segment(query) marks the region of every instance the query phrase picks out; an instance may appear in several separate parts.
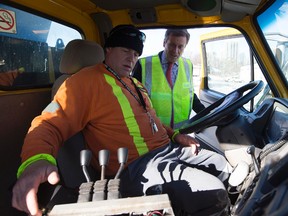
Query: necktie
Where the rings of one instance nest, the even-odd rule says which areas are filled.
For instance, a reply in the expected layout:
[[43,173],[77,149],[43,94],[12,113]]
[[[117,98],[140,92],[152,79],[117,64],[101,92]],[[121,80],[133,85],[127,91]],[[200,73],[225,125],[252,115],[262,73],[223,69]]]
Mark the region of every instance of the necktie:
[[172,71],[173,63],[169,63],[166,73],[166,77],[169,84],[171,88],[173,88],[172,77]]
[[[169,63],[166,73],[166,77],[169,84],[172,90],[173,87],[172,76],[172,71],[173,63]],[[174,110],[172,105],[172,109],[170,123],[170,127],[173,128],[174,124]]]

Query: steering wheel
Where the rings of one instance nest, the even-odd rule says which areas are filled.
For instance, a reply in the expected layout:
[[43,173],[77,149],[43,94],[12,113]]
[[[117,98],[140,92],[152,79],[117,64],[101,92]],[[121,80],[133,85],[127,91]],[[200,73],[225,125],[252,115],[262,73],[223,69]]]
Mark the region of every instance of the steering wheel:
[[[257,81],[253,81],[235,90],[230,93],[209,106],[194,116],[184,125],[178,130],[182,134],[186,134],[194,132],[198,132],[202,130],[211,126],[217,125],[221,119],[232,113],[255,97],[256,95],[260,93],[264,86],[263,81],[259,80]],[[244,93],[249,90],[249,92],[244,95]]]

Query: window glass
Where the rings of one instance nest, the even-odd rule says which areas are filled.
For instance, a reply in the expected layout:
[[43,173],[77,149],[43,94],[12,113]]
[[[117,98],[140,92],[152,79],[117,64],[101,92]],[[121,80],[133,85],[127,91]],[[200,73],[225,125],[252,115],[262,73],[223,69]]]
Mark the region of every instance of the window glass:
[[[204,65],[207,71],[208,83],[208,89],[216,91],[225,94],[227,94],[248,83],[255,80],[262,80],[265,84],[267,83],[253,55],[245,38],[237,29],[230,28],[203,35],[202,45],[205,58]],[[260,93],[254,99],[255,105],[258,106],[262,100],[264,92]],[[250,103],[249,103],[244,106],[248,111],[250,108]],[[265,98],[267,98],[267,94],[266,92]]]
[[[255,60],[251,61],[251,55],[250,49],[246,41],[243,36],[237,36],[235,37],[231,36],[231,38],[225,36],[224,40],[219,40],[209,41],[205,42],[205,49],[207,61],[207,68],[208,76],[210,80],[215,80],[215,82],[209,81],[209,88],[213,90],[218,91],[222,93],[227,94],[236,89],[242,86],[252,80],[252,76],[251,71],[254,70],[255,74],[255,79],[263,79],[263,76],[257,63],[255,63]],[[221,51],[219,54],[219,49]]]
[[76,30],[72,28],[45,18],[2,4],[0,4],[0,16],[1,20],[0,25],[0,89],[4,90],[29,88],[34,87],[44,87],[53,84],[56,78],[60,75],[59,68],[59,64],[61,56],[66,45],[70,40],[82,38],[80,33]]
[[[192,28],[187,30],[190,34],[190,39],[188,44],[186,47],[182,56],[191,60],[193,64],[193,81],[195,92],[199,94],[200,75],[203,67],[204,74],[207,78],[208,84],[205,88],[224,94],[227,94],[253,80],[262,80],[265,84],[267,83],[259,66],[254,58],[247,42],[241,32],[233,28],[221,27],[215,27],[211,28]],[[143,30],[146,35],[146,39],[142,56],[143,57],[156,54],[163,50],[163,42],[166,29],[155,29],[151,30]],[[254,98],[254,108],[259,105],[262,100],[272,95],[268,86],[263,91]],[[250,104],[246,104],[244,107],[248,110],[250,110]]]
[[257,17],[257,21],[266,40],[274,57],[280,68],[287,81],[288,79],[288,30],[285,26],[287,25],[288,21],[288,16],[287,12],[288,6],[288,0],[276,0],[270,7]]

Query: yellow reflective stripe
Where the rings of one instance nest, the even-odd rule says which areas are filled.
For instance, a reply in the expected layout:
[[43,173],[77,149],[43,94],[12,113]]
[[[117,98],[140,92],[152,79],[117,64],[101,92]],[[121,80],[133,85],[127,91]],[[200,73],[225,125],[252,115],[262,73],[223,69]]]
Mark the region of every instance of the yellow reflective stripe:
[[20,176],[29,165],[39,160],[44,160],[48,161],[52,164],[56,166],[56,160],[52,155],[48,154],[38,154],[36,155],[35,155],[29,158],[21,164],[19,168],[18,169],[17,174],[17,178],[21,177]]
[[149,151],[146,143],[141,135],[139,126],[135,118],[133,111],[127,98],[123,93],[121,87],[117,85],[115,79],[112,77],[108,75],[104,74],[106,80],[110,85],[112,88],[113,92],[117,99],[120,105],[124,118],[126,125],[129,131],[129,134],[133,137],[133,141],[140,156],[148,152]]

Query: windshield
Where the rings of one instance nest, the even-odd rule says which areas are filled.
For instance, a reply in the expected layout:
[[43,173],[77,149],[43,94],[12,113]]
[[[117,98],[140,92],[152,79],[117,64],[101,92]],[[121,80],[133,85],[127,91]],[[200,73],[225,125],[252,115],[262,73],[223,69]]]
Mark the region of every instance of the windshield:
[[288,0],[276,0],[270,7],[257,17],[257,21],[266,40],[274,56],[277,63],[286,79],[288,81],[288,28],[285,27],[288,22]]

